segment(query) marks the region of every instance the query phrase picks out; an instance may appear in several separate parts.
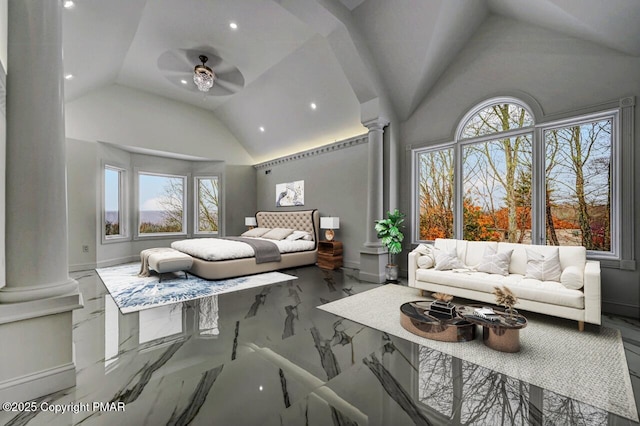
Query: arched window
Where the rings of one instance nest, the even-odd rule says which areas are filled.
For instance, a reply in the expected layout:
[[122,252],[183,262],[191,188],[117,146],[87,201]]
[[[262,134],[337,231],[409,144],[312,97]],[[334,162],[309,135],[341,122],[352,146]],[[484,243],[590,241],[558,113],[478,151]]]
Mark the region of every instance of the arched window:
[[437,238],[458,238],[468,240],[489,240],[531,244],[564,245],[583,245],[592,255],[619,257],[619,244],[615,236],[616,219],[619,215],[619,143],[618,131],[620,110],[615,108],[573,118],[537,123],[530,107],[519,99],[508,97],[490,99],[472,108],[458,123],[454,140],[448,143],[414,150],[414,219],[415,241],[428,241]]
[[514,99],[502,98],[487,101],[475,107],[463,118],[458,135],[458,143],[461,157],[462,207],[462,230],[463,240],[490,240],[522,243],[531,241],[532,168],[533,158],[533,119],[528,107]]

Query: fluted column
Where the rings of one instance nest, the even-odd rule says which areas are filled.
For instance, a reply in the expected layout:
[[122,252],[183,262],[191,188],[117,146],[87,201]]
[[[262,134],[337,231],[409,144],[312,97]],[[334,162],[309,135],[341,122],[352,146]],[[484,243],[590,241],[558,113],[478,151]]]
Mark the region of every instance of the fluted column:
[[366,227],[366,240],[360,251],[360,272],[359,276],[361,280],[372,282],[384,282],[384,271],[387,257],[386,250],[379,241],[374,227],[375,221],[384,217],[383,207],[384,197],[384,155],[383,136],[384,128],[390,123],[386,119],[380,117],[362,123],[369,129],[368,136],[368,193]]
[[0,303],[25,302],[77,292],[77,283],[68,276],[66,173],[66,147],[64,127],[63,72],[62,51],[62,1],[50,0],[9,0],[8,57],[7,93],[6,206],[6,287],[0,290]]
[[[375,220],[382,219],[384,214],[383,212],[384,158],[383,135],[384,127],[389,124],[387,120],[380,118],[363,123],[369,130],[368,135],[368,192],[367,219],[367,224],[373,224]],[[367,226],[367,240],[364,246],[371,247],[382,247],[373,226]]]

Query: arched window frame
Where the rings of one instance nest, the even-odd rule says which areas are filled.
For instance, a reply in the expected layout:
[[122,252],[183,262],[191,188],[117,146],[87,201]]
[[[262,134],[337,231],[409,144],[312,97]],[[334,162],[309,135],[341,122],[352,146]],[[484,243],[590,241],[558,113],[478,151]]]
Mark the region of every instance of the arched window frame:
[[[633,184],[634,178],[634,133],[635,97],[630,97],[572,111],[545,116],[533,98],[527,103],[516,97],[504,96],[491,98],[477,104],[466,112],[458,122],[452,138],[441,142],[411,147],[412,165],[411,173],[412,183],[412,235],[414,243],[426,242],[420,239],[420,219],[417,187],[419,154],[454,147],[454,189],[455,193],[454,218],[454,238],[461,238],[462,233],[462,161],[461,150],[466,144],[532,132],[532,178],[532,244],[545,244],[544,213],[540,207],[545,204],[545,157],[544,134],[546,130],[608,117],[613,118],[612,159],[612,167],[614,172],[612,177],[611,244],[611,252],[587,251],[588,258],[600,260],[603,267],[636,270],[634,247],[634,230],[633,215],[622,215],[623,211],[635,211]],[[462,138],[462,131],[471,118],[486,107],[502,103],[511,103],[523,108],[532,116],[533,125],[511,131],[494,133],[474,138]]]

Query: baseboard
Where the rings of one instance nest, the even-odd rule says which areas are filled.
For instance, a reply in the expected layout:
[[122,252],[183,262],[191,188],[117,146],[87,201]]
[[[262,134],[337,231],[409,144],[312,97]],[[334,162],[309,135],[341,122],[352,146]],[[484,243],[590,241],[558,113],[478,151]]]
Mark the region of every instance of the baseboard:
[[108,267],[140,260],[140,255],[131,255],[119,258],[105,260],[97,262],[96,267],[101,268]]
[[76,371],[74,363],[71,362],[63,365],[5,381],[0,383],[0,401],[7,402],[22,402],[27,401],[65,389],[72,387],[76,385]]
[[386,279],[384,274],[381,275],[368,273],[361,270],[359,272],[359,279],[362,281],[374,283],[383,283],[387,280]]
[[69,265],[69,272],[77,272],[95,269],[97,266],[95,262],[90,263],[80,264]]
[[360,263],[361,262],[357,261],[344,260],[343,265],[345,268],[354,269],[360,269]]
[[604,299],[601,303],[601,308],[603,313],[618,315],[622,316],[636,319],[640,319],[640,307],[636,305],[614,302],[604,301]]

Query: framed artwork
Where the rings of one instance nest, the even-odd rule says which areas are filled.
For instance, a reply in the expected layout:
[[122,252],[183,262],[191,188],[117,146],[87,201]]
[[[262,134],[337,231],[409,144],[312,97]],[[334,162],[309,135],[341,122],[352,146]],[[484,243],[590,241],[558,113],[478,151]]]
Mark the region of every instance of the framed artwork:
[[304,206],[304,180],[286,183],[276,184],[276,207],[297,206]]

